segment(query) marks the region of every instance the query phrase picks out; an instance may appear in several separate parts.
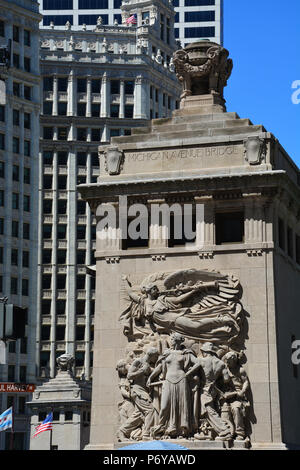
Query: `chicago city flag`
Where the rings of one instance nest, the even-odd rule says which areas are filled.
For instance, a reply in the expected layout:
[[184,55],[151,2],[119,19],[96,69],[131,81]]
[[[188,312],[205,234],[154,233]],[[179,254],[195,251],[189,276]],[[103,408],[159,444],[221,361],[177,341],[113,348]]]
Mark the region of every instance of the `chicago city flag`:
[[12,406],[10,408],[3,412],[0,416],[0,431],[3,431],[9,428],[12,428],[13,420]]

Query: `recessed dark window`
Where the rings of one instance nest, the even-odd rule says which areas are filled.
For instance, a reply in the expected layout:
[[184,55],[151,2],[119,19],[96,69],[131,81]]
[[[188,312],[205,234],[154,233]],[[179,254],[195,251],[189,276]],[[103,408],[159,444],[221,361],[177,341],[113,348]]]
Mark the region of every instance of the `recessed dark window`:
[[67,226],[64,224],[58,224],[57,227],[57,235],[58,239],[66,239]]
[[60,198],[57,202],[57,210],[58,214],[66,214],[67,212],[67,200],[61,199]]
[[87,154],[84,152],[78,152],[77,155],[77,165],[80,166],[84,166],[84,167],[86,166],[87,158]]
[[64,274],[58,274],[57,277],[57,289],[64,290],[66,287],[66,275]]
[[296,261],[300,266],[300,236],[298,235],[295,236],[296,240],[295,238],[296,255]]
[[43,90],[46,91],[53,91],[53,77],[49,76],[43,78]]
[[24,184],[30,184],[30,168],[26,167],[24,167],[24,171],[23,178]]
[[233,212],[231,213],[217,213],[215,218],[216,234],[216,244],[219,245],[226,243],[242,243],[244,240],[244,212]]
[[65,411],[65,421],[72,421],[73,419],[73,412],[71,411]]
[[51,328],[50,325],[43,325],[41,328],[41,339],[42,341],[46,341],[50,339],[50,332]]
[[29,30],[24,29],[24,45],[26,46],[30,46],[31,44],[31,34]]
[[51,101],[44,101],[43,104],[43,114],[46,115],[52,115],[53,106],[53,102]]
[[280,217],[278,220],[278,241],[279,247],[283,250],[285,250],[285,226],[284,222]]
[[83,300],[77,300],[76,303],[76,314],[79,315],[84,315],[85,313],[85,301]]
[[92,117],[99,117],[100,115],[100,104],[98,104],[92,103],[91,110]]
[[43,152],[43,161],[45,165],[52,165],[53,163],[53,152],[51,151],[47,151]]
[[68,86],[68,77],[58,77],[57,84],[59,93],[60,92],[67,92]]
[[110,116],[113,117],[119,117],[119,105],[117,104],[112,104],[110,108]]
[[43,274],[42,279],[42,289],[50,289],[51,287],[51,282],[52,276],[49,274]]
[[287,246],[288,256],[292,258],[293,258],[294,253],[293,240],[293,231],[289,226],[287,229]]
[[76,328],[76,340],[80,341],[84,340],[85,336],[85,326],[81,325],[77,325]]
[[32,71],[31,70],[31,59],[28,57],[24,57],[24,70],[28,72]]
[[101,89],[101,83],[100,79],[92,79],[91,84],[92,82],[92,93],[100,93]]
[[85,239],[86,235],[86,226],[84,225],[77,225],[77,239]]
[[84,275],[77,275],[76,280],[76,288],[82,290],[86,289],[85,288],[85,282],[86,276]]
[[67,140],[68,132],[68,128],[64,127],[58,127],[57,132],[57,136],[58,140]]
[[56,313],[59,315],[63,315],[65,314],[66,302],[65,300],[57,300],[56,303]]
[[118,80],[112,80],[110,81],[111,89],[111,94],[119,94],[120,92],[120,81]]
[[[135,239],[130,238],[129,229],[130,231],[130,225],[134,219],[132,218],[128,218],[127,225],[127,238],[122,239],[122,250],[133,249],[140,248],[144,248],[148,247],[149,241],[148,239],[149,229],[147,231],[147,238],[142,238],[142,237]],[[141,230],[140,223],[136,228],[138,234]]]
[[67,103],[65,102],[59,102],[58,105],[58,115],[66,115],[67,113]]
[[42,315],[50,315],[51,309],[51,300],[42,300],[41,311]]
[[77,128],[77,140],[82,141],[86,141],[87,137],[87,129],[85,128]]
[[126,95],[133,95],[134,93],[134,81],[130,81],[132,80],[128,81],[125,81],[124,86],[124,91]]
[[57,326],[56,327],[56,340],[59,341],[64,341],[65,339],[65,325],[59,325]]
[[57,264],[62,264],[63,266],[66,262],[66,252],[67,254],[66,250],[60,249],[58,250],[57,251]]
[[57,155],[57,161],[58,165],[61,165],[66,166],[68,162],[68,152],[58,152]]
[[53,127],[44,127],[43,130],[43,138],[45,139],[52,140],[53,138]]
[[77,115],[80,116],[86,116],[86,103],[77,103]]
[[77,92],[80,93],[86,93],[87,87],[87,79],[85,78],[81,78],[77,79]]
[[51,264],[52,252],[52,250],[48,249],[44,249],[42,252],[42,260],[43,264]]

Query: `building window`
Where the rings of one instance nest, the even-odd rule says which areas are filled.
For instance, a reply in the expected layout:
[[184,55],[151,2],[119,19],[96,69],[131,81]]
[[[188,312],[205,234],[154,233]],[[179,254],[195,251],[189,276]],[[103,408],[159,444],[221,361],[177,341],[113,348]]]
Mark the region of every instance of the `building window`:
[[[90,14],[92,15],[79,15],[79,25],[85,24],[88,25],[96,25],[98,20],[99,14],[94,15]],[[108,15],[106,14],[101,14],[101,17],[104,25],[107,25],[108,23]]]
[[12,196],[12,208],[15,209],[19,209],[19,194],[17,193],[13,193]]
[[53,152],[51,151],[47,151],[43,152],[43,159],[44,165],[52,165],[53,163]]
[[128,80],[124,82],[124,89],[125,95],[133,95],[134,93],[134,81]]
[[15,126],[19,126],[20,124],[20,114],[19,110],[14,109],[13,112],[13,125]]
[[85,339],[85,326],[81,325],[77,325],[76,328],[76,341],[81,341]]
[[57,251],[57,263],[63,265],[66,263],[66,255],[67,251],[65,250],[60,249],[58,250]]
[[111,117],[115,117],[115,118],[119,117],[119,105],[117,104],[112,104],[110,108],[110,115]]
[[15,42],[19,42],[19,38],[20,34],[19,35],[20,31],[20,28],[18,26],[14,25],[13,26],[13,39]]
[[46,10],[64,10],[73,9],[73,0],[43,0],[43,9]]
[[300,236],[298,235],[296,235],[295,238],[296,257],[296,261],[300,266]]
[[84,167],[86,166],[87,158],[87,154],[83,152],[78,152],[77,155],[77,165],[80,166],[84,166]]
[[44,175],[43,178],[43,188],[46,189],[52,189],[52,179],[53,179],[52,175]]
[[24,115],[24,128],[29,129],[31,128],[31,114],[25,112]]
[[80,141],[86,141],[87,137],[87,129],[85,128],[77,128],[77,140]]
[[20,143],[19,138],[15,137],[13,137],[13,153],[14,153],[18,154],[20,149]]
[[294,239],[293,235],[293,231],[289,226],[287,229],[287,248],[288,256],[292,258],[293,258],[294,253],[293,244]]
[[30,157],[31,153],[31,145],[30,141],[24,140],[24,156],[29,157]]
[[77,255],[77,264],[84,265],[85,263],[86,251],[84,250],[77,250],[76,257]]
[[42,315],[49,315],[51,311],[51,300],[42,300],[42,304],[41,308],[42,312]]
[[5,198],[4,194],[4,190],[0,190],[0,206],[3,207],[4,205]]
[[57,277],[57,289],[64,290],[66,287],[66,275],[64,274],[58,274]]
[[29,30],[24,29],[24,45],[26,46],[30,46],[31,44],[31,34]]
[[280,248],[284,251],[285,249],[285,226],[284,222],[280,217],[278,220],[278,243]]
[[80,290],[84,290],[85,288],[85,282],[86,276],[84,275],[77,275],[76,280],[76,288]]
[[23,251],[22,258],[22,263],[23,267],[28,268],[29,266],[29,252],[27,251]]
[[2,133],[0,133],[0,150],[4,150],[5,148],[5,135]]
[[44,101],[43,104],[43,114],[46,115],[52,115],[53,106],[53,102],[51,101]]
[[14,382],[15,380],[15,366],[13,365],[8,365],[8,381],[10,382]]
[[43,78],[43,90],[46,91],[53,91],[53,77],[49,76]]
[[84,215],[86,212],[86,207],[87,203],[85,201],[79,200],[77,202],[77,214],[82,215]]
[[52,250],[48,249],[44,249],[42,252],[42,260],[43,264],[51,264],[52,256]]
[[110,129],[110,137],[120,136],[120,129]]
[[53,127],[43,127],[43,138],[45,139],[52,140],[53,138]]
[[86,226],[84,225],[77,225],[77,239],[85,239],[86,237]]
[[233,212],[231,213],[222,213],[216,214],[215,222],[216,234],[216,244],[219,245],[227,243],[242,243],[244,240],[244,212]]
[[85,315],[85,301],[83,300],[77,300],[76,303],[76,315]]
[[3,178],[5,177],[5,163],[2,161],[0,161],[0,177]]
[[66,115],[67,113],[67,103],[63,102],[59,102],[58,105],[58,115]]
[[42,289],[47,289],[45,290],[51,289],[51,279],[52,279],[51,275],[47,274],[44,274],[42,277]]
[[[73,412],[71,411],[65,411],[65,421],[72,421],[73,419]],[[75,358],[75,366],[76,364],[76,356]],[[84,365],[82,364],[84,363],[80,364],[80,365]]]
[[92,141],[100,141],[101,139],[101,129],[92,129],[91,132],[91,137]]
[[64,341],[65,339],[65,325],[59,325],[57,326],[56,327],[56,340],[59,341]]
[[133,118],[133,114],[134,106],[132,105],[125,105],[124,114],[125,118]]
[[67,176],[65,175],[60,175],[58,176],[57,185],[59,190],[65,190],[67,187]]
[[107,9],[108,7],[108,0],[79,0],[79,9]]
[[100,115],[100,104],[98,104],[92,103],[91,107],[91,111],[92,117],[99,117]]
[[13,165],[12,172],[13,181],[17,181],[18,183],[19,179],[19,166],[15,165]]
[[18,279],[14,277],[12,277],[11,280],[11,294],[13,295],[17,295],[18,293]]
[[29,280],[27,279],[22,279],[22,295],[24,296],[28,296],[29,292]]
[[67,92],[68,88],[68,77],[58,77],[57,81],[58,91],[59,92]]
[[29,86],[24,85],[24,98],[27,100],[31,100],[31,87]]
[[215,37],[215,27],[189,27],[191,28],[186,28],[184,29],[185,33],[185,38],[198,38],[205,37],[209,38],[211,37]]
[[77,92],[80,93],[86,93],[87,89],[87,79],[85,78],[78,78],[77,81]]
[[[144,238],[140,237],[136,239],[129,238],[129,234],[126,239],[122,239],[122,250],[132,249],[139,248],[143,248],[148,247],[148,243],[149,243],[148,237],[149,229],[147,229],[147,238]],[[135,219],[131,218],[128,218],[127,225],[127,233],[128,235],[128,230],[130,223]],[[138,225],[137,230],[138,232],[140,229]]]
[[5,107],[4,105],[0,105],[0,121],[5,122]]
[[30,184],[30,168],[24,167],[24,171],[23,178],[24,184]]
[[[69,21],[72,26],[73,24],[73,15],[44,15],[43,18],[43,25],[45,26],[49,26],[51,21],[52,22],[53,22],[55,26],[65,26],[65,24]],[[49,2],[52,2],[52,0],[49,0]]]
[[58,224],[57,229],[57,235],[58,239],[66,239],[67,225],[65,224]]
[[43,238],[46,239],[51,239],[52,237],[52,225],[50,224],[44,224],[43,227]]
[[18,264],[18,250],[16,249],[12,249],[11,252],[11,264],[15,266],[19,265]]
[[110,82],[111,90],[111,94],[120,94],[120,81],[118,80],[111,80]]
[[215,11],[196,11],[192,12],[188,11],[190,12],[185,12],[185,22],[204,22],[215,21]]
[[3,235],[4,233],[4,219],[2,218],[0,218],[0,234]]
[[19,235],[19,222],[15,220],[13,220],[12,223],[12,237],[18,237]]
[[0,35],[1,37],[5,37],[5,25],[4,21],[0,20]]
[[[215,0],[185,0],[184,2],[184,6],[192,6],[190,7],[199,6],[208,6],[215,5]],[[174,1],[173,4],[174,6],[178,6],[180,5],[175,5]]]
[[44,214],[52,214],[52,200],[50,199],[44,199],[43,202],[43,210]]
[[92,89],[92,93],[94,93],[99,94],[101,90],[101,81],[98,79],[92,79],[91,82]]
[[13,82],[13,95],[17,97],[20,97],[20,83],[16,82]]
[[32,71],[31,70],[31,59],[28,57],[24,57],[24,70],[28,72]]
[[80,116],[86,116],[86,103],[77,103],[77,115]]
[[28,195],[24,195],[23,204],[23,210],[27,212],[31,211],[30,210],[30,196]]
[[59,215],[66,214],[67,212],[67,200],[61,199],[57,201],[57,212]]
[[28,223],[24,223],[23,226],[23,238],[27,240],[31,239],[30,238],[30,224]]
[[66,302],[65,300],[57,300],[56,303],[56,311],[57,315],[63,315],[65,314]]
[[66,166],[68,162],[68,152],[58,152],[57,155],[57,161],[58,165],[62,166]]
[[68,132],[68,128],[64,127],[59,127],[57,130],[57,139],[60,140],[67,140]]

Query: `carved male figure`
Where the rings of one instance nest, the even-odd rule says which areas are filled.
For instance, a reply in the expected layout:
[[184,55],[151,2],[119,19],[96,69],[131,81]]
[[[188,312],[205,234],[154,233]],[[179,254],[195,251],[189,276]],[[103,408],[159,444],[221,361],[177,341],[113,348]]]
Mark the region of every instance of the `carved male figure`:
[[147,380],[152,370],[150,365],[154,365],[158,358],[158,350],[155,348],[149,348],[144,357],[135,359],[129,368],[127,378],[131,383],[130,394],[131,392],[131,398],[134,404],[134,410],[130,417],[122,424],[118,432],[118,440],[126,440],[130,438],[135,439],[146,439],[150,437],[150,428],[153,424],[155,410],[152,404],[152,401],[146,386]]
[[223,359],[227,367],[230,380],[227,384],[227,390],[223,396],[230,408],[232,418],[235,428],[236,440],[244,440],[246,435],[245,426],[245,420],[248,407],[249,408],[250,404],[247,398],[247,392],[249,388],[249,381],[246,372],[242,366],[240,365],[238,353],[231,351],[224,355]]
[[217,357],[216,351],[214,345],[209,342],[205,342],[200,349],[203,354],[203,358],[198,358],[197,363],[187,372],[186,376],[192,376],[200,369],[204,381],[201,393],[201,413],[208,421],[216,433],[219,439],[226,440],[232,438],[231,428],[228,422],[222,419],[216,408],[216,401],[219,395],[219,391],[216,384],[217,380],[222,378],[224,382],[229,382],[229,375],[225,363]]

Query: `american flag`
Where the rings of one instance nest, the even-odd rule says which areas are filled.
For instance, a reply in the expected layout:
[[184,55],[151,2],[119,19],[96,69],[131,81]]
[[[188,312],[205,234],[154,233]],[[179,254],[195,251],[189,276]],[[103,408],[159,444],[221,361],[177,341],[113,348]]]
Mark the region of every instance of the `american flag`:
[[35,434],[32,436],[34,437],[40,433],[48,430],[52,430],[53,413],[51,411],[47,416],[46,418],[40,425],[36,427]]
[[135,12],[134,14],[130,16],[130,17],[126,19],[126,23],[129,24],[137,24],[137,15]]

